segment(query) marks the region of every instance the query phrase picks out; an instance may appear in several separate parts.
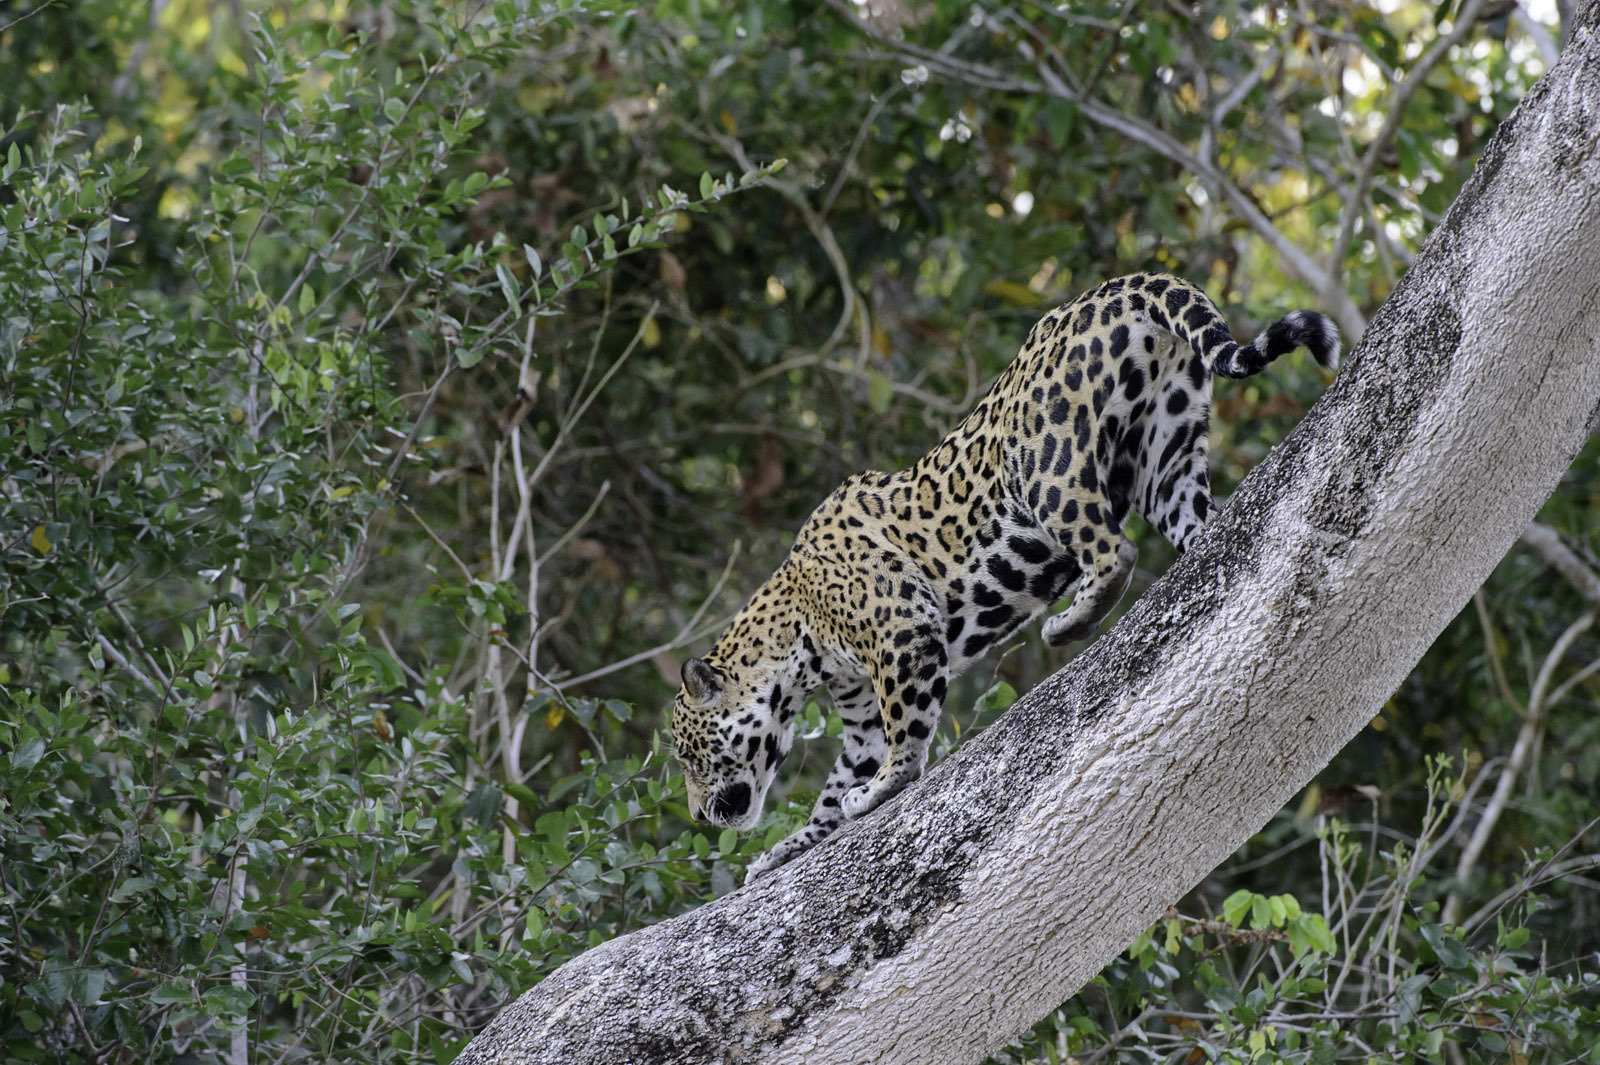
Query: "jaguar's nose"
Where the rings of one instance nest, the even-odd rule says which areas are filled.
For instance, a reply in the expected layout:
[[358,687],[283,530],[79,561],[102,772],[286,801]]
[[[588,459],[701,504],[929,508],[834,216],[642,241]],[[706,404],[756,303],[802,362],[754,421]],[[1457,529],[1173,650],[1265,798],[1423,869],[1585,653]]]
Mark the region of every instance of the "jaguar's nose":
[[748,783],[741,782],[718,791],[709,804],[710,813],[717,821],[724,822],[741,817],[748,811],[751,798],[751,789]]
[[705,810],[697,802],[690,805],[689,811],[692,819],[698,823],[706,823]]

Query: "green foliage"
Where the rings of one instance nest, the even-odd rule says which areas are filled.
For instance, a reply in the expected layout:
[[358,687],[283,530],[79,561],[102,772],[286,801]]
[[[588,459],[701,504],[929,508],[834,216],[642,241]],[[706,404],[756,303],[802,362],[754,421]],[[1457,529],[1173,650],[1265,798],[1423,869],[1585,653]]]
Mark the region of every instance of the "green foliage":
[[[1231,3],[977,10],[968,5],[815,6],[665,2],[645,12],[594,2],[363,0],[247,5],[172,0],[149,15],[117,0],[83,0],[0,14],[0,65],[11,71],[0,148],[0,1057],[8,1061],[212,1059],[243,1045],[256,1060],[445,1062],[506,1000],[588,946],[731,890],[749,860],[802,821],[842,724],[825,703],[808,706],[786,794],[749,837],[695,830],[657,732],[683,650],[713,631],[786,549],[788,531],[847,473],[904,465],[955,422],[1050,302],[1130,269],[1172,269],[1208,286],[1241,331],[1322,295],[1162,142],[1206,159],[1370,312],[1540,66],[1534,38],[1487,23],[1425,76],[1389,146],[1374,142],[1393,90],[1450,13],[1419,4],[1252,11]],[[1600,778],[1594,632],[1566,632],[1590,608],[1535,555],[1515,552],[1376,721],[1307,793],[1082,996],[1016,1046],[1015,1057],[1355,1055],[1356,1041],[1512,1061],[1594,1021],[1574,960],[1600,948],[1584,835]],[[1293,361],[1218,396],[1215,476],[1224,493],[1292,427],[1323,386],[1315,368]],[[953,689],[936,754],[993,720],[1063,657],[1022,640]],[[1545,517],[1593,558],[1594,447],[1566,479]],[[1477,860],[1457,865],[1521,730],[1531,750]],[[1437,825],[1423,755],[1465,751],[1460,817]],[[1316,804],[1368,782],[1382,789],[1368,821],[1316,826]],[[1144,567],[1134,594],[1171,559],[1164,543],[1138,529]],[[1111,132],[1101,113],[1133,116],[1167,141]],[[1377,161],[1371,196],[1351,204],[1357,164]],[[1031,80],[1051,69],[1077,100]]]
[[1424,874],[1431,855],[1443,849],[1451,787],[1449,760],[1429,765],[1430,798],[1419,837],[1389,835],[1390,847],[1377,849],[1378,825],[1366,846],[1340,818],[1321,818],[1305,828],[1304,843],[1315,849],[1322,872],[1320,895],[1327,914],[1309,911],[1294,895],[1235,890],[1213,910],[1222,875],[1190,899],[1210,912],[1189,918],[1173,908],[1082,992],[999,1057],[998,1061],[1186,1061],[1322,1063],[1438,1061],[1590,1061],[1600,1040],[1600,974],[1577,960],[1551,963],[1548,941],[1535,938],[1536,912],[1552,904],[1540,889],[1552,865],[1550,853],[1530,857],[1519,890],[1458,923],[1441,921],[1437,885]]
[[[374,77],[381,54],[335,26],[266,18],[251,24],[255,64],[211,129],[212,160],[199,181],[166,184],[159,245],[124,212],[151,178],[143,145],[77,105],[24,114],[5,135],[0,337],[6,415],[0,422],[0,640],[0,907],[0,1041],[6,1060],[172,1060],[244,1041],[278,1046],[285,1060],[446,1060],[504,996],[644,914],[674,911],[733,881],[721,854],[661,823],[682,801],[659,755],[584,764],[543,794],[484,773],[472,734],[474,706],[437,667],[410,668],[376,638],[374,606],[356,592],[390,508],[400,505],[429,405],[408,406],[393,390],[396,361],[424,354],[437,383],[509,349],[529,360],[531,328],[624,259],[656,247],[669,220],[761,182],[777,165],[704,181],[698,199],[666,188],[585,214],[553,255],[465,234],[465,219],[507,179],[471,165],[478,88],[540,37],[575,32],[577,13],[505,3],[464,22],[419,7],[407,28],[415,66],[402,78]],[[524,608],[504,581],[472,580],[434,590],[469,625],[503,627]],[[585,726],[628,721],[626,702],[570,699],[560,704]]]

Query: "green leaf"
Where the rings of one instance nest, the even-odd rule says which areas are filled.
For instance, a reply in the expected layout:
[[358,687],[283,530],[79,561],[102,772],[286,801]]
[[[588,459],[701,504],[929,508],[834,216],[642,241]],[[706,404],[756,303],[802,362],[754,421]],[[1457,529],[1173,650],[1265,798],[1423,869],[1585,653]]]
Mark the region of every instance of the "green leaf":
[[868,377],[867,393],[869,405],[875,413],[886,413],[889,408],[893,393],[893,388],[891,380],[881,372],[871,371]]
[[709,172],[703,172],[700,178],[699,187],[701,200],[709,200],[712,196],[715,190],[715,183]]
[[514,311],[519,307],[520,299],[519,287],[509,270],[504,263],[497,262],[495,266],[495,273],[499,283],[503,297],[509,308]]
[[1438,924],[1425,924],[1420,929],[1420,934],[1444,966],[1450,969],[1462,969],[1471,967],[1471,959],[1460,940]]
[[1008,682],[1001,680],[995,682],[983,695],[979,701],[980,708],[986,710],[1003,710],[1008,708],[1016,702],[1018,696],[1016,691]]
[[1421,1006],[1421,992],[1432,979],[1426,974],[1419,974],[1408,978],[1401,982],[1396,989],[1395,996],[1398,1009],[1398,1023],[1402,1026],[1408,1026],[1415,1017]]
[[58,1006],[64,1004],[71,992],[71,987],[66,974],[58,968],[47,968],[40,975],[39,979],[30,986],[40,989],[44,997],[51,1005]]
[[1267,899],[1267,906],[1270,916],[1272,927],[1281,927],[1288,918],[1288,912],[1281,895],[1275,895]]
[[202,1006],[208,1014],[215,1016],[236,1016],[246,1013],[255,1003],[258,996],[247,988],[219,985],[207,989],[201,996]]
[[1223,911],[1225,921],[1236,928],[1241,927],[1245,917],[1251,910],[1255,896],[1251,891],[1240,889],[1231,894],[1223,903]]
[[533,790],[522,784],[511,782],[502,783],[502,790],[508,795],[515,799],[529,810],[535,810],[541,805],[541,801]]
[[34,737],[27,740],[18,746],[11,756],[11,767],[17,771],[26,771],[37,765],[42,758],[46,748],[43,738]]
[[101,968],[85,968],[77,971],[74,981],[74,997],[84,1005],[93,1005],[99,1002],[104,993],[107,982],[107,971]]

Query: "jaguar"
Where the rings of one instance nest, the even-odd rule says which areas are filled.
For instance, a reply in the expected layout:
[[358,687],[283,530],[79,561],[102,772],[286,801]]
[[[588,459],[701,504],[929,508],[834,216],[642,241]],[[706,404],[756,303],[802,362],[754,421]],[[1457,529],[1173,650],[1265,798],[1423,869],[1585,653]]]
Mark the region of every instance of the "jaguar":
[[1334,323],[1316,311],[1298,310],[1275,321],[1248,344],[1237,343],[1217,307],[1199,287],[1167,274],[1137,274],[1106,282],[1038,320],[1014,360],[965,419],[922,459],[901,472],[864,472],[847,479],[807,518],[785,559],[704,656],[685,661],[672,715],[673,750],[684,771],[691,816],[700,821],[744,831],[756,825],[776,771],[792,749],[795,718],[813,692],[825,686],[843,723],[843,744],[806,824],[748,867],[749,881],[765,875],[890,799],[922,774],[950,679],[1070,592],[1071,602],[1041,624],[1044,641],[1060,647],[1089,637],[1125,594],[1138,554],[1123,529],[1134,511],[1183,553],[1215,510],[1207,476],[1212,377],[1247,378],[1299,346],[1325,369],[1336,369],[1341,344]]

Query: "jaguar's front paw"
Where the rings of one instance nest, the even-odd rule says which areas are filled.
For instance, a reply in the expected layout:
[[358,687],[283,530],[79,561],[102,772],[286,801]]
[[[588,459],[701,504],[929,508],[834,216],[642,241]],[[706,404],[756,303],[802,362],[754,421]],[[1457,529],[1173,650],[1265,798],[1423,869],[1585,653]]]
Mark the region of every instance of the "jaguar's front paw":
[[744,883],[748,885],[784,865],[814,845],[821,838],[809,835],[803,831],[781,841],[768,852],[748,864]]
[[750,862],[747,867],[744,884],[748,885],[786,863],[792,855],[780,855],[778,847]]
[[916,774],[903,774],[881,780],[876,778],[864,784],[853,786],[841,799],[841,811],[847,819],[856,819],[878,808],[916,779]]
[[841,800],[841,811],[845,818],[853,820],[874,809],[882,800],[875,797],[873,786],[869,783],[854,786],[845,793]]
[[1097,619],[1073,621],[1065,612],[1046,618],[1041,628],[1041,635],[1046,644],[1055,647],[1061,647],[1083,639],[1092,634],[1098,623]]

